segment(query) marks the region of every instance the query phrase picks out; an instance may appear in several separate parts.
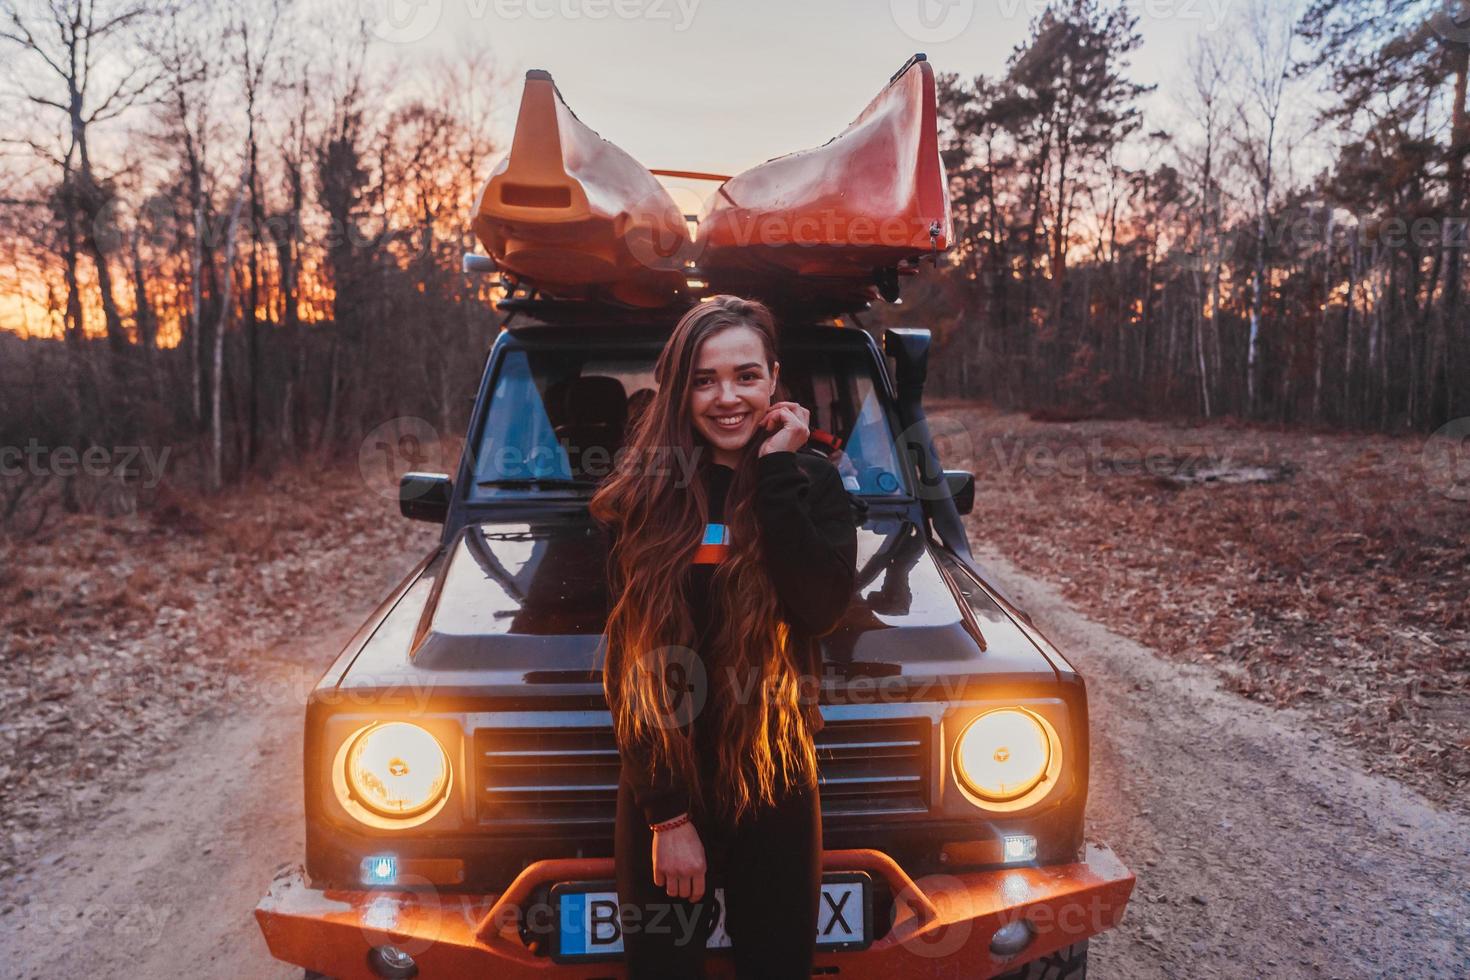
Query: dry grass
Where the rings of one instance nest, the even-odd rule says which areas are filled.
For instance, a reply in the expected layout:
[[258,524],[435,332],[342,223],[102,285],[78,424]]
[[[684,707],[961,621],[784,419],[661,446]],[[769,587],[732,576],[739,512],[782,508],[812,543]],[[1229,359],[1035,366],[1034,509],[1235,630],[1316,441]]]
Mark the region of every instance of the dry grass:
[[[28,541],[0,541],[0,693],[10,710],[0,725],[0,790],[7,801],[0,822],[0,874],[12,867],[53,828],[105,806],[108,794],[157,760],[183,725],[202,715],[249,702],[252,680],[276,644],[368,609],[434,544],[439,529],[402,520],[393,501],[365,483],[353,467],[333,471],[295,470],[215,498],[190,498],[165,491],[147,514],[119,517],[59,515]],[[320,672],[336,650],[323,650],[317,664],[302,666],[304,679]]]

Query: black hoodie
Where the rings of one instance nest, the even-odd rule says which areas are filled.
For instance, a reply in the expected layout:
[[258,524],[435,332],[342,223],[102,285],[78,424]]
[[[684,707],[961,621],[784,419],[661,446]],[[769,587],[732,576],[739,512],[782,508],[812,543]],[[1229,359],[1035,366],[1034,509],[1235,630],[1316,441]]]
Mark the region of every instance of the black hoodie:
[[[834,465],[821,454],[805,451],[769,453],[757,459],[756,513],[767,570],[779,599],[799,670],[812,680],[803,685],[803,694],[811,695],[823,672],[817,638],[833,630],[854,595],[856,555],[856,516],[850,498]],[[690,794],[682,779],[665,766],[648,775],[648,746],[619,745],[625,779],[631,784],[636,801],[650,824],[666,820],[690,809]],[[697,635],[703,635],[709,626],[709,586],[714,564],[694,564],[686,592]],[[709,492],[710,524],[721,523],[732,469],[716,464],[703,468]],[[823,726],[820,712],[814,698],[802,706],[813,734]]]

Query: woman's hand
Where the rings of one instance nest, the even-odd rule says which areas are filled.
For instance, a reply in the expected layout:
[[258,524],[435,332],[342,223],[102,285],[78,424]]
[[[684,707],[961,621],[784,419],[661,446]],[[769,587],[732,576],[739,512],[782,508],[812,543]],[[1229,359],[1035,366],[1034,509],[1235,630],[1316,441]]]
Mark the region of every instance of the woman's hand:
[[702,842],[693,822],[686,823],[666,831],[655,831],[653,835],[652,854],[653,877],[655,884],[666,889],[669,895],[697,902],[703,897],[705,888],[706,857]]
[[809,427],[810,411],[792,400],[771,403],[759,423],[761,430],[774,433],[761,446],[758,455],[763,456],[771,452],[797,451],[810,439]]

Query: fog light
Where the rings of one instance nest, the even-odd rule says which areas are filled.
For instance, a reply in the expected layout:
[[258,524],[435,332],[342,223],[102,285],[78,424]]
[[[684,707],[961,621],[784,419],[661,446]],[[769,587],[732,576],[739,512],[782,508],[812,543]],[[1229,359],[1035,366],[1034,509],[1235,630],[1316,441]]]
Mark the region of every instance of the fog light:
[[391,884],[396,881],[397,873],[397,858],[392,855],[381,855],[363,859],[361,876],[364,883],[371,885]]
[[1037,852],[1037,846],[1035,837],[1025,835],[1003,837],[1003,849],[1004,861],[1008,863],[1035,861]]
[[375,974],[389,980],[406,980],[417,976],[418,968],[411,955],[395,946],[387,945],[372,948],[368,954],[369,965]]
[[1033,935],[1033,929],[1027,920],[1021,919],[1003,926],[996,931],[991,940],[990,949],[994,955],[1006,957],[1018,954],[1029,944]]

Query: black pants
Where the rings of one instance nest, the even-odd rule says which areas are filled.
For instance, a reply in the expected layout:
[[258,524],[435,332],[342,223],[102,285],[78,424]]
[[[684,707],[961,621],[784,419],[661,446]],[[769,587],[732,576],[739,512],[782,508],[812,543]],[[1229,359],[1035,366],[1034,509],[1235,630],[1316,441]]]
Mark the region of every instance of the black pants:
[[775,806],[750,814],[735,827],[717,825],[696,815],[695,824],[705,848],[708,871],[704,898],[698,903],[672,896],[654,883],[652,873],[652,834],[634,801],[631,789],[624,780],[619,786],[614,857],[629,980],[690,980],[702,977],[706,943],[719,916],[714,889],[724,887],[725,927],[731,941],[737,974],[743,980],[778,980],[811,977],[820,891],[822,849],[820,803],[816,789],[794,789]]

